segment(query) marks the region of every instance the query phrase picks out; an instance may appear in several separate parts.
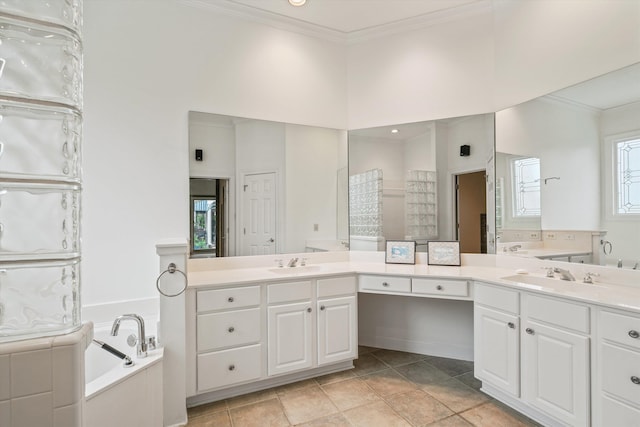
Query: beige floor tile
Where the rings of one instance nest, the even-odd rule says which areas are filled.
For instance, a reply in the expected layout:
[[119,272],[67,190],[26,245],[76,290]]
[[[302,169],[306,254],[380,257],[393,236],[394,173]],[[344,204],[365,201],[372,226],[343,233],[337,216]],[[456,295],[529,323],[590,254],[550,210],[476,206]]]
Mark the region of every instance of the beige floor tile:
[[219,411],[208,414],[202,415],[194,418],[190,418],[188,422],[187,427],[232,427],[231,422],[229,416],[228,411],[224,410],[225,411]]
[[307,388],[315,387],[319,386],[317,382],[314,378],[305,380],[277,387],[274,389],[279,396],[289,393],[298,392]]
[[378,394],[383,397],[391,396],[391,395],[415,390],[418,387],[413,383],[405,378],[392,369],[388,369],[383,371],[373,373],[369,375],[362,377],[362,380]]
[[358,346],[358,354],[361,355],[372,352],[378,350],[377,348],[364,346]]
[[448,417],[454,414],[450,409],[422,390],[415,390],[410,392],[393,395],[385,400],[397,413],[410,422],[412,426],[418,427],[422,427],[434,422]]
[[429,427],[469,427],[472,425],[458,415],[455,415],[438,421],[434,422],[436,423],[429,424]]
[[293,425],[310,421],[339,412],[336,407],[319,386],[302,389],[295,393],[288,393],[280,396],[281,403],[284,408],[286,416]]
[[419,385],[428,384],[445,381],[451,378],[449,375],[424,361],[396,367],[394,369],[409,380]]
[[502,408],[491,402],[490,402],[461,413],[460,416],[462,417],[476,427],[528,427],[534,425],[534,423],[529,423],[520,420]]
[[323,385],[341,381],[348,379],[354,378],[356,376],[353,369],[347,370],[330,374],[315,378],[319,385]]
[[454,377],[456,378],[456,379],[465,384],[476,390],[480,390],[481,386],[482,386],[482,382],[474,377],[473,370],[472,372],[468,372]]
[[382,401],[359,407],[343,412],[345,416],[353,426],[358,427],[410,427],[410,424],[396,413],[389,405]]
[[358,359],[354,360],[354,365],[355,367],[353,371],[356,376],[360,376],[367,375],[371,373],[383,370],[388,369],[388,366],[375,357],[374,357],[372,353],[366,353],[368,354],[361,355]]
[[489,400],[488,397],[482,393],[476,391],[464,384],[453,378],[444,382],[422,385],[421,388],[455,412],[460,412],[479,405]]
[[197,406],[190,408],[188,408],[187,412],[189,418],[200,416],[204,414],[210,414],[217,411],[224,411],[228,409],[225,400],[214,402]]
[[290,426],[289,421],[285,415],[283,408],[278,399],[274,398],[269,400],[247,405],[229,410],[234,427],[286,427]]
[[381,399],[365,382],[360,379],[356,378],[322,386],[323,390],[337,407],[342,411],[373,402]]
[[345,417],[343,414],[339,413],[311,421],[307,423],[299,424],[298,427],[351,427],[352,425]]
[[241,406],[266,400],[272,399],[277,397],[276,391],[272,389],[265,390],[254,392],[232,398],[226,400],[228,408],[235,408]]
[[473,371],[474,366],[472,361],[467,361],[455,359],[440,357],[431,356],[427,356],[424,360],[429,363],[448,374],[451,376],[455,376],[460,375],[464,373]]
[[373,355],[388,365],[393,367],[419,361],[425,358],[425,356],[417,354],[397,351],[391,350],[382,349],[382,350],[373,351]]

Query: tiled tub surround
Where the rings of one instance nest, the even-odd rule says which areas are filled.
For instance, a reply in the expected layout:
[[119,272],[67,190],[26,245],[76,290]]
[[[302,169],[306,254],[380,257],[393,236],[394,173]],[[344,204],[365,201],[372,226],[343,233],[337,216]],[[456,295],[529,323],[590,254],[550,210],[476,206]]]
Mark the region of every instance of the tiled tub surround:
[[85,392],[84,375],[84,352],[92,339],[93,325],[87,322],[78,331],[69,334],[18,341],[0,344],[0,426],[73,427],[82,427],[82,409]]
[[[383,253],[350,252],[343,253],[291,254],[283,257],[304,256],[308,258],[306,270],[277,270],[272,256],[189,261],[190,294],[194,299],[197,292],[203,290],[323,279],[352,274],[358,277],[359,330],[367,330],[362,323],[363,313],[377,309],[377,315],[368,318],[391,319],[401,317],[409,319],[402,329],[400,324],[394,324],[389,336],[402,336],[402,340],[381,345],[389,349],[443,356],[449,351],[473,352],[473,321],[467,319],[479,310],[474,291],[481,285],[514,292],[517,309],[517,321],[512,329],[509,321],[500,326],[515,331],[517,352],[513,361],[498,345],[492,351],[500,359],[511,360],[517,367],[517,393],[510,394],[501,389],[499,382],[492,380],[482,373],[486,366],[476,366],[476,375],[484,380],[483,390],[546,425],[610,425],[611,420],[627,425],[640,414],[640,404],[635,399],[638,373],[633,371],[637,364],[625,363],[615,382],[602,376],[613,354],[625,356],[624,360],[635,360],[637,350],[635,338],[615,338],[640,329],[636,324],[640,316],[640,288],[635,285],[639,272],[606,268],[598,266],[489,255],[463,255],[461,267],[427,266],[422,253],[418,255],[417,265],[385,265]],[[429,301],[458,313],[468,312],[460,327],[468,348],[450,348],[424,343],[410,342],[411,331],[423,328],[422,320],[415,321],[415,310],[403,302],[418,300]],[[562,401],[554,408],[542,408],[535,402],[547,399],[545,387],[531,388],[533,383],[553,377],[548,371],[537,372],[540,376],[532,379],[528,364],[532,356],[545,358],[544,349],[533,353],[529,344],[524,345],[529,336],[555,337],[553,327],[561,334],[555,343],[562,343],[562,338],[578,336],[582,347],[568,346],[558,366],[569,367],[570,375],[563,371],[558,374],[565,382],[553,388],[558,390]],[[187,374],[195,376],[195,304],[191,307],[187,296]],[[391,279],[404,278],[420,286],[401,289],[363,289],[363,275]],[[543,267],[569,268],[578,281],[545,280]],[[459,284],[450,294],[450,286],[444,286],[444,294],[429,283],[435,279],[445,284],[460,282],[467,283],[467,294],[461,294]],[[577,379],[582,374],[584,384],[576,395],[565,396],[567,380]],[[206,393],[188,390],[190,405],[218,399]],[[592,285],[581,283],[586,272],[599,273]],[[606,320],[619,319],[611,315],[623,316],[617,329]],[[471,360],[472,356],[450,355],[449,357]],[[584,364],[572,364],[575,357],[582,358]],[[571,323],[574,312],[579,318],[579,324]],[[236,394],[243,394],[252,390],[237,388]],[[529,335],[525,328],[535,329],[536,334]],[[410,348],[415,345],[424,347],[416,351]],[[570,414],[573,409],[580,410],[580,414]],[[381,299],[372,305],[370,298]],[[570,308],[567,313],[557,307]],[[535,279],[519,281],[519,277]],[[431,323],[440,321],[436,316]]]

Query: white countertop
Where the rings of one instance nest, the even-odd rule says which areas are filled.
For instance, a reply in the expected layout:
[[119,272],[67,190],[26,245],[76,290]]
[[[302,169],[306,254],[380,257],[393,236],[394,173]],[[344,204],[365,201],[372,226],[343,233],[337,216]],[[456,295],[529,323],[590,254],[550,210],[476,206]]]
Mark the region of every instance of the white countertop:
[[[364,274],[466,279],[486,282],[542,294],[567,298],[580,302],[640,312],[640,272],[621,272],[614,269],[583,264],[546,261],[513,257],[501,257],[493,255],[463,255],[463,266],[435,266],[420,262],[414,265],[386,264],[379,254],[369,257],[360,255],[350,256],[348,251],[331,262],[312,262],[305,267],[280,268],[264,265],[252,266],[247,268],[239,267],[238,261],[230,268],[203,269],[200,265],[197,271],[189,271],[189,289],[213,288],[225,285],[240,285],[258,282],[269,283],[348,274]],[[559,266],[572,271],[576,278],[575,282],[554,279],[544,280],[542,267]],[[525,270],[529,273],[521,276],[540,277],[542,283],[533,284],[503,279],[508,276],[515,276],[517,270]],[[599,273],[600,277],[594,278],[595,284],[584,284],[581,279],[586,271]],[[249,257],[252,262],[247,265],[264,264],[259,258]],[[291,255],[280,255],[276,257],[287,259]],[[269,256],[270,261],[277,256]],[[505,263],[500,258],[510,260]]]

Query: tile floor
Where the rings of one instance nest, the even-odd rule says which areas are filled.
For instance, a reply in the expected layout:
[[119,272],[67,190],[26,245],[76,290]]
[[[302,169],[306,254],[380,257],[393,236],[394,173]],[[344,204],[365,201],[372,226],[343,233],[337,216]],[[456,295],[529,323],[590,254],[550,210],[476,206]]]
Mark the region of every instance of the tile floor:
[[473,363],[450,359],[386,350],[360,347],[359,357],[355,362],[355,369],[295,383],[192,408],[188,412],[188,427],[303,426],[360,426],[367,427],[424,426],[443,427],[466,426],[517,427],[536,426],[539,425],[479,391],[480,383],[473,376]]

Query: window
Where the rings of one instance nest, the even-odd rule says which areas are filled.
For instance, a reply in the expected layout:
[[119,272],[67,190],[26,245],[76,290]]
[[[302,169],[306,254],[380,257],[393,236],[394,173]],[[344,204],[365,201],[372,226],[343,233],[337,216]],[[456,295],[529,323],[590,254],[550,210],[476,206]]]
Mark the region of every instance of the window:
[[615,213],[623,215],[636,215],[640,214],[640,137],[635,137],[623,140],[616,141],[614,146],[615,154],[615,175],[616,179],[615,186]]
[[215,252],[216,246],[216,197],[212,198],[192,198],[193,218],[193,253]]
[[540,200],[540,160],[537,158],[530,157],[528,158],[517,158],[512,160],[513,203],[513,209],[514,217],[518,218],[531,217],[538,217],[541,215]]

